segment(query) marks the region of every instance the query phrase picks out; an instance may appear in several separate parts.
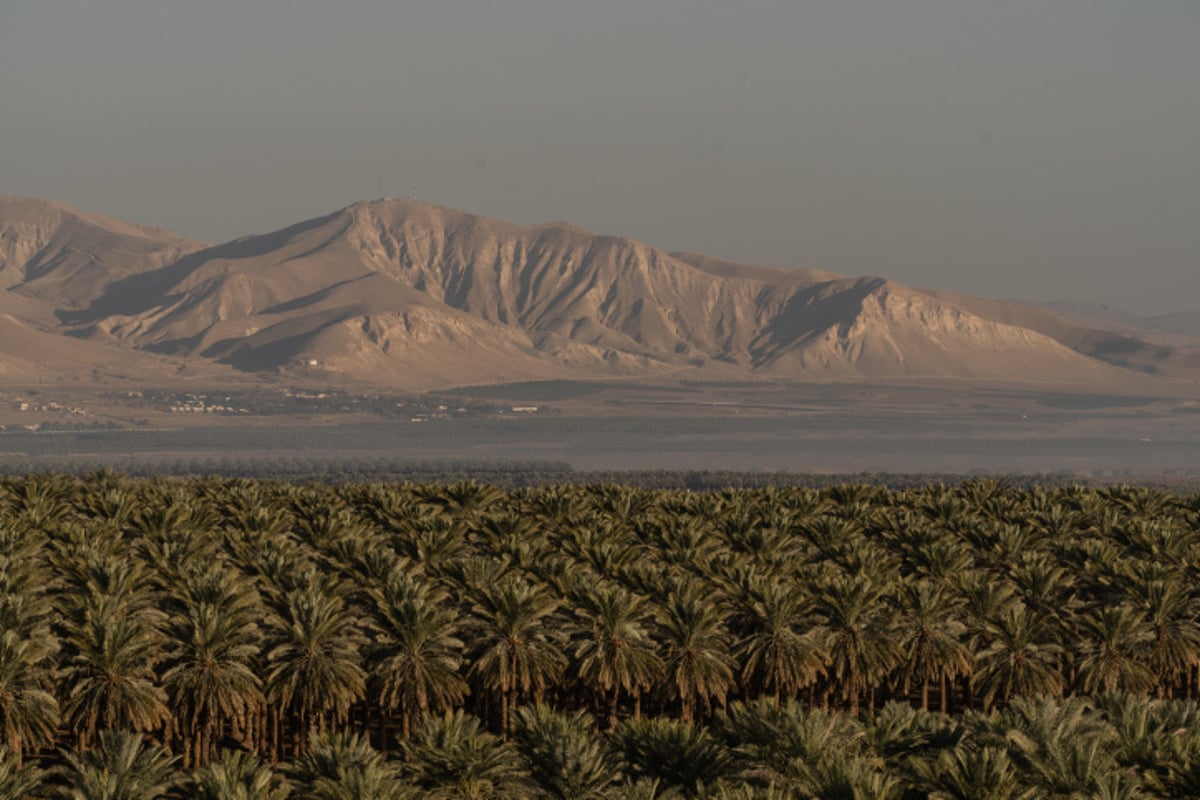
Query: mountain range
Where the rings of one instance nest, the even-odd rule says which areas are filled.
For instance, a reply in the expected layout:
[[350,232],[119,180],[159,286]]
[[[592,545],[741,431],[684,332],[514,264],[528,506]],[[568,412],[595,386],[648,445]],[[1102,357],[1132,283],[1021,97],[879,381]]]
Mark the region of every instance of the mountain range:
[[404,199],[363,202],[277,231],[210,246],[158,229],[123,222],[45,200],[0,197],[0,378],[115,372],[130,377],[187,369],[358,383],[409,391],[527,380],[678,376],[722,380],[881,380],[935,378],[1112,386],[1147,380],[1194,381],[1200,374],[1200,327],[1187,315],[1151,321],[1075,306],[1042,306],[912,288],[880,277],[852,277],[814,270],[744,266],[690,253],[669,253],[630,239],[598,235],[565,223],[523,226]]

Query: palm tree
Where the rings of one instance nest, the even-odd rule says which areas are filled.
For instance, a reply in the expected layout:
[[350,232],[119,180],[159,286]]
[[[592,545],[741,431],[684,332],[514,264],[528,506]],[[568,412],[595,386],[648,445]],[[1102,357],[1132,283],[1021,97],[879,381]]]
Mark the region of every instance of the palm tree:
[[864,797],[873,800],[902,800],[903,789],[897,776],[886,774],[877,763],[867,758],[850,756],[837,751],[819,762],[812,768],[806,795],[829,800],[857,800]]
[[928,797],[932,800],[1029,800],[1035,796],[1036,790],[1021,785],[1017,772],[1004,749],[993,747],[971,747],[963,746],[944,751],[932,762],[918,762],[920,771],[929,790]]
[[410,524],[394,532],[393,544],[399,552],[421,565],[428,574],[441,575],[457,561],[469,553],[469,547],[461,524],[457,524],[445,515],[424,515],[414,519]]
[[119,472],[106,468],[101,468],[82,476],[79,487],[80,491],[73,496],[73,505],[82,512],[95,516],[116,517],[121,510],[135,505],[135,488],[133,482]]
[[8,486],[8,497],[11,514],[30,528],[45,531],[50,530],[72,515],[71,500],[76,491],[77,487],[67,476],[55,473],[43,473],[25,478]]
[[683,800],[688,796],[677,787],[671,786],[660,780],[648,778],[640,778],[622,783],[610,789],[606,796],[606,800]]
[[735,552],[749,556],[756,564],[778,565],[799,553],[801,543],[788,533],[792,522],[792,512],[781,504],[756,504],[740,493],[729,493],[728,504],[716,521],[726,545]]
[[236,751],[222,751],[220,758],[191,774],[188,797],[194,800],[287,800],[291,793],[288,787],[270,767],[260,762],[253,754]]
[[161,746],[144,742],[140,735],[126,731],[101,731],[98,738],[98,747],[80,754],[64,753],[65,763],[60,775],[67,786],[58,790],[56,796],[60,800],[161,800],[175,784],[173,770],[175,761]]
[[519,490],[510,493],[510,497],[520,501],[521,511],[539,524],[543,531],[565,522],[577,520],[584,512],[588,499],[578,486],[564,485],[548,485],[535,490],[528,490],[528,495],[522,496]]
[[160,588],[169,591],[179,583],[199,564],[210,564],[222,544],[219,539],[208,534],[206,529],[213,525],[214,517],[207,509],[186,498],[160,497],[152,504],[139,507],[133,516],[130,524],[140,557],[154,568]]
[[616,727],[621,691],[630,692],[650,687],[663,668],[663,662],[654,651],[654,643],[644,627],[648,614],[641,599],[619,587],[602,587],[585,594],[580,605],[576,610],[578,635],[575,657],[577,674],[586,685],[596,686],[608,694],[608,728]]
[[488,554],[508,561],[516,568],[523,570],[534,570],[549,553],[544,539],[533,534],[538,530],[532,518],[518,513],[504,512],[491,514],[481,519],[474,531],[480,549]]
[[1086,638],[1082,647],[1083,658],[1079,662],[1077,680],[1085,693],[1110,693],[1118,691],[1144,694],[1157,685],[1157,678],[1140,656],[1153,637],[1154,633],[1146,628],[1144,615],[1125,605],[1093,608],[1083,619],[1082,626]]
[[595,732],[594,721],[583,710],[571,715],[553,711],[544,705],[522,707],[516,711],[516,745],[530,767],[533,780],[547,796],[561,800],[595,800],[606,796],[606,789],[621,777],[620,765],[605,742]]
[[900,637],[901,671],[903,678],[903,691],[907,694],[911,680],[919,682],[921,689],[921,710],[928,710],[929,685],[937,681],[940,685],[941,712],[946,712],[949,680],[969,674],[973,660],[965,642],[967,628],[959,617],[962,605],[941,588],[926,580],[901,587],[897,618],[897,626]]
[[865,754],[882,760],[886,769],[900,773],[909,773],[914,759],[925,757],[938,750],[959,745],[962,740],[963,727],[946,716],[914,708],[906,701],[890,700],[877,712],[864,721],[862,738]]
[[0,630],[16,632],[41,639],[50,634],[45,629],[56,610],[51,601],[51,592],[59,588],[59,583],[50,569],[45,537],[38,532],[20,525],[0,512]]
[[379,703],[388,711],[401,710],[402,736],[409,737],[413,720],[420,724],[432,710],[450,707],[460,702],[470,689],[459,672],[464,644],[458,635],[463,626],[458,614],[447,602],[449,593],[442,587],[431,587],[402,568],[397,568],[389,576],[384,586],[370,591],[373,641],[366,650],[371,675],[377,686]]
[[794,699],[788,699],[778,706],[765,697],[751,702],[734,702],[725,713],[717,715],[713,731],[731,751],[742,773],[798,791],[810,786],[814,778],[813,769],[832,753],[861,754],[864,737],[861,723],[848,715],[805,706]]
[[268,620],[267,638],[268,646],[265,684],[267,699],[278,708],[296,716],[295,734],[297,749],[302,749],[304,740],[311,730],[324,731],[329,713],[338,726],[345,722],[352,703],[363,696],[367,676],[360,663],[359,650],[366,640],[361,632],[356,618],[335,590],[320,586],[314,576],[310,576],[306,586],[286,593],[275,604],[275,612]]
[[1039,618],[1050,636],[1065,636],[1069,621],[1079,607],[1077,592],[1071,591],[1073,580],[1065,568],[1039,552],[1023,552],[1015,567],[1010,568],[1013,582],[1018,591],[1020,598],[1029,612]]
[[697,796],[705,786],[714,784],[722,778],[731,777],[734,761],[730,753],[705,730],[685,723],[662,718],[625,720],[613,733],[613,745],[622,753],[633,778],[647,778],[681,790],[689,796]]
[[697,703],[707,712],[712,698],[723,706],[729,688],[733,683],[734,662],[730,654],[729,637],[725,630],[719,606],[709,597],[701,596],[699,589],[685,589],[670,595],[661,610],[659,622],[659,635],[664,644],[666,674],[681,704],[681,718],[684,723],[693,723]]
[[1044,797],[1095,797],[1100,783],[1116,769],[1114,745],[1118,738],[1115,729],[1097,714],[1088,700],[1079,698],[1063,701],[1050,697],[1035,699],[1017,698],[999,720],[1008,730],[1006,735],[1009,751],[1025,781],[1036,786]]
[[469,672],[486,687],[498,693],[501,701],[501,730],[510,732],[510,715],[522,698],[532,692],[540,695],[551,681],[556,680],[563,670],[566,660],[556,641],[555,629],[546,624],[558,607],[558,601],[542,588],[532,586],[519,577],[512,577],[478,594],[473,608],[475,657]]
[[1096,779],[1093,790],[1093,796],[1098,800],[1142,800],[1148,796],[1142,792],[1142,785],[1136,778],[1132,778],[1115,771]]
[[405,775],[423,791],[423,796],[481,800],[527,795],[529,787],[526,772],[522,767],[517,751],[509,744],[482,730],[479,720],[460,711],[429,719],[403,745],[406,756]]
[[[1200,710],[1193,701],[1156,704],[1150,726],[1153,733],[1152,740],[1160,746],[1145,749],[1145,757],[1133,760],[1148,787],[1155,793],[1150,796],[1189,798],[1200,796],[1200,734],[1196,733],[1200,725]],[[1137,741],[1138,748],[1142,748],[1142,741]]]
[[28,764],[22,764],[20,754],[10,751],[0,744],[0,797],[18,799],[38,796],[44,772],[35,766]]
[[708,800],[795,800],[797,794],[793,791],[770,784],[764,787],[740,782],[729,783],[719,780],[711,789],[707,789],[704,796]]
[[288,500],[295,521],[293,528],[298,538],[309,547],[318,552],[326,552],[341,539],[361,537],[364,533],[364,527],[348,508],[327,493],[310,487],[306,487]]
[[841,685],[843,698],[848,701],[851,714],[857,714],[862,693],[870,690],[897,662],[899,654],[892,629],[892,619],[880,589],[866,577],[836,577],[818,592],[818,607],[825,620],[826,649],[829,675]]
[[160,625],[162,618],[151,574],[142,561],[131,557],[124,551],[126,546],[110,528],[78,527],[70,530],[66,539],[56,542],[58,551],[53,558],[56,569],[63,578],[68,600],[72,606],[66,616],[72,619],[81,619],[90,615],[117,616],[152,627]]
[[3,738],[3,743],[19,762],[25,748],[38,748],[52,743],[59,723],[59,710],[57,701],[53,694],[53,657],[57,649],[57,641],[48,629],[42,629],[36,638],[26,638],[13,629],[0,632],[0,734]]
[[818,632],[812,627],[813,613],[804,594],[777,579],[764,583],[743,614],[741,628],[744,634],[735,647],[734,654],[742,665],[741,676],[744,688],[756,692],[769,692],[778,707],[782,697],[792,697],[803,687],[815,682],[824,672],[825,661]]
[[169,622],[167,632],[172,645],[164,666],[163,684],[174,709],[175,723],[185,740],[184,765],[202,764],[215,755],[217,741],[226,721],[232,722],[236,731],[250,731],[249,718],[263,702],[262,682],[255,670],[255,661],[259,653],[259,632],[253,616],[258,607],[257,595],[240,584],[227,571],[217,571],[199,579],[216,577],[224,588],[216,600],[187,601]]
[[313,737],[303,755],[290,766],[289,773],[300,797],[310,800],[404,800],[412,795],[400,779],[398,768],[386,762],[382,756],[371,748],[365,738],[355,734],[333,733]]
[[654,515],[648,522],[646,533],[655,550],[657,558],[691,569],[701,568],[709,562],[719,547],[719,542],[712,532],[711,527],[703,517],[691,514],[686,509],[676,514],[666,513]]
[[127,728],[137,731],[148,731],[165,722],[169,716],[166,704],[167,697],[156,681],[154,667],[162,659],[162,639],[157,630],[137,617],[117,617],[101,604],[70,630],[65,640],[67,656],[60,684],[65,695],[64,719],[76,732],[81,749],[86,749],[99,728]]
[[972,678],[972,684],[980,693],[985,707],[990,707],[997,699],[1006,701],[1014,697],[1034,697],[1061,692],[1065,680],[1058,670],[1058,659],[1062,651],[1061,645],[1049,638],[1041,620],[1021,606],[1011,607],[997,622],[987,626],[992,639],[988,648],[977,656],[977,669]]
[[1195,713],[1200,710],[1192,706],[1192,714],[1177,718],[1163,712],[1171,704],[1126,694],[1096,696],[1093,701],[1104,719],[1116,732],[1115,749],[1118,762],[1135,768],[1138,772],[1146,774],[1164,771],[1163,759],[1167,757],[1171,741],[1181,731],[1190,731],[1200,724],[1200,716]]
[[587,514],[579,519],[568,529],[555,538],[558,549],[569,557],[573,564],[586,568],[600,577],[618,581],[638,557],[638,553],[629,538],[622,524],[597,514]]
[[1128,594],[1130,599],[1146,616],[1146,623],[1151,635],[1145,651],[1146,663],[1158,680],[1160,696],[1168,696],[1172,689],[1182,686],[1186,694],[1191,688],[1190,672],[1200,661],[1200,601],[1188,591],[1184,580],[1176,576],[1134,575]]
[[470,525],[477,523],[483,516],[502,503],[505,499],[505,493],[496,487],[469,481],[462,481],[455,484],[442,487],[430,500],[440,505],[450,517],[456,521]]

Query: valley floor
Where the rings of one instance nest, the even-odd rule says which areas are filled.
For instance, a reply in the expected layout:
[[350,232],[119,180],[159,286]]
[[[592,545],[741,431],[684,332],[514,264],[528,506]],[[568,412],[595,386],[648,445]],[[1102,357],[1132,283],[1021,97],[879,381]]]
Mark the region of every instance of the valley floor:
[[351,462],[382,458],[413,462],[555,462],[579,470],[717,470],[849,473],[1065,474],[1087,478],[1183,477],[1200,472],[1200,406],[1185,394],[1078,393],[1060,389],[966,388],[959,386],[828,384],[660,384],[543,382],[471,388],[418,396],[388,395],[313,387],[114,391],[101,392],[48,387],[0,390],[0,469],[101,465],[115,462],[150,464],[182,459],[301,459]]

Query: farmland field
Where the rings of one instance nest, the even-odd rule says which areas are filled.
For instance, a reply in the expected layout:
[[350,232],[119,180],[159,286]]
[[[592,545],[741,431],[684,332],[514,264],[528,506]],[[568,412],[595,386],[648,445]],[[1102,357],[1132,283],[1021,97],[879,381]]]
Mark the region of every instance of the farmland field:
[[125,797],[782,797],[974,797],[985,786],[989,797],[1194,797],[1200,782],[1200,624],[1200,499],[1149,488],[1017,487],[989,479],[900,489],[853,484],[696,492],[597,484],[504,490],[483,484],[297,483],[220,478],[139,480],[100,470],[81,478],[50,474],[0,480],[0,699],[0,796],[79,797],[70,790],[121,780],[155,789]]

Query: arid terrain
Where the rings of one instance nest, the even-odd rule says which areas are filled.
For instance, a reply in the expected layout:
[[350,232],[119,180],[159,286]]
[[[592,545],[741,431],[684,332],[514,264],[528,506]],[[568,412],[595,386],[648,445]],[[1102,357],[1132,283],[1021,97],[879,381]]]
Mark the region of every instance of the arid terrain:
[[522,226],[411,201],[368,201],[277,231],[213,246],[39,199],[1,198],[0,226],[0,459],[71,455],[318,451],[334,458],[384,453],[415,458],[550,459],[588,468],[716,468],[800,470],[1162,472],[1200,467],[1200,336],[1187,313],[1149,319],[1070,303],[1038,305],[911,288],[880,277],[851,277],[813,270],[745,266],[591,233],[565,223]]

